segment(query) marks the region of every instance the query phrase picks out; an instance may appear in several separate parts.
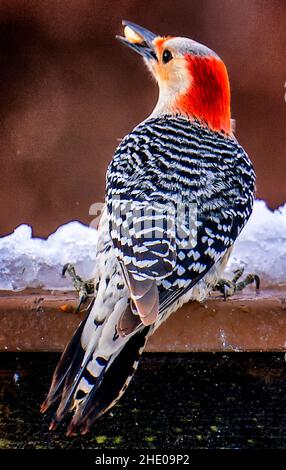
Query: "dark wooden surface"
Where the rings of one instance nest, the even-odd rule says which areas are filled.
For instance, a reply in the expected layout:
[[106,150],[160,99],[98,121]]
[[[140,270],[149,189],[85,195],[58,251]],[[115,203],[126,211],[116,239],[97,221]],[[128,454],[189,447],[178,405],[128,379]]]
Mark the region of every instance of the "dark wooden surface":
[[129,449],[138,448],[156,449],[160,448],[175,449],[286,449],[286,396],[285,392],[286,368],[284,354],[250,353],[211,354],[207,353],[177,354],[145,354],[134,379],[125,395],[110,413],[95,424],[90,434],[83,437],[66,438],[64,428],[52,433],[48,431],[50,416],[43,417],[39,412],[40,405],[48,389],[51,375],[58,359],[58,354],[2,354],[0,356],[0,448],[50,449],[69,448]]

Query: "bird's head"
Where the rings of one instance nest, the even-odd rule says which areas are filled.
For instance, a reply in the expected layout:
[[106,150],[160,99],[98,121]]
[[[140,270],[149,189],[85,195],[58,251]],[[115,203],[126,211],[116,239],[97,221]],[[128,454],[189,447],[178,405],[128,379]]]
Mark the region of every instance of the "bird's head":
[[230,91],[228,75],[224,64],[217,54],[207,47],[191,39],[180,37],[161,37],[129,21],[123,21],[124,31],[124,37],[116,36],[120,40],[142,56],[159,85],[159,100],[151,116],[163,114],[175,114],[186,115],[192,119],[196,119],[213,130],[231,133],[230,104]]

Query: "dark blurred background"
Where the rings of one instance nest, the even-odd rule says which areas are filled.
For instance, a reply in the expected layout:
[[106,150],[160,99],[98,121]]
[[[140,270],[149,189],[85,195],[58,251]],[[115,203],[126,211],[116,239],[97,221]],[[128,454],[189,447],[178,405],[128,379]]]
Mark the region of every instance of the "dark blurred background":
[[285,61],[286,39],[285,26],[286,0],[55,0],[0,0],[0,148],[1,162],[0,235],[7,234],[23,222],[32,225],[36,236],[46,236],[68,220],[79,220],[88,224],[94,216],[88,214],[91,203],[104,200],[105,172],[118,141],[151,112],[157,97],[157,90],[138,56],[126,49],[114,39],[115,34],[122,33],[121,18],[129,19],[161,34],[188,36],[208,45],[222,57],[229,70],[232,92],[232,112],[236,122],[236,133],[241,143],[252,157],[258,176],[258,197],[265,199],[270,207],[275,208],[286,201],[286,161],[285,84],[286,78]]

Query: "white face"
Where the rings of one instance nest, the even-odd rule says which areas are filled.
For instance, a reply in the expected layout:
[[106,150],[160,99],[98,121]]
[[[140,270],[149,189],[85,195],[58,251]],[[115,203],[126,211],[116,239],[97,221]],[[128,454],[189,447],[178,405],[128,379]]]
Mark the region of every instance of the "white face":
[[160,90],[170,94],[183,93],[190,84],[189,79],[189,74],[186,67],[186,62],[183,54],[169,44],[173,40],[167,40],[163,43],[157,42],[155,48],[157,59],[145,59],[145,63],[152,73],[158,83]]
[[173,102],[186,92],[192,84],[192,79],[185,55],[208,56],[216,56],[216,54],[208,48],[188,38],[156,38],[153,42],[157,59],[144,59],[148,68],[152,73],[158,83],[159,89],[159,100],[152,115],[156,115],[165,112],[171,112]]
[[128,21],[124,21],[124,37],[118,37],[122,42],[130,47],[142,56],[148,68],[158,83],[159,89],[159,98],[156,106],[151,116],[153,116],[164,113],[176,113],[178,108],[178,102],[192,86],[193,78],[191,74],[190,57],[218,57],[214,52],[205,46],[190,39],[181,37],[160,37],[142,27]]
[[231,133],[230,124],[230,90],[228,76],[225,65],[211,49],[191,39],[180,37],[161,37],[142,27],[128,21],[123,21],[124,31],[124,37],[118,36],[119,40],[143,57],[148,68],[158,83],[159,89],[159,99],[150,117],[157,117],[164,114],[173,115],[184,115],[189,118],[197,118],[213,130]]

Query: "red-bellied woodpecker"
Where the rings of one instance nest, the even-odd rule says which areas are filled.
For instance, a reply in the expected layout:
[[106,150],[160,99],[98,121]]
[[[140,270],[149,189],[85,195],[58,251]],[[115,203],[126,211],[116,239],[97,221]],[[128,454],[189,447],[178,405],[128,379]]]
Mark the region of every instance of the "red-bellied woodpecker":
[[42,407],[43,412],[57,399],[61,400],[51,426],[52,430],[69,410],[75,412],[67,433],[86,432],[94,421],[112,406],[124,392],[133,375],[147,339],[169,315],[185,302],[195,299],[202,301],[215,286],[224,268],[235,240],[251,214],[255,187],[255,173],[247,155],[233,135],[231,127],[229,78],[224,63],[211,49],[192,40],[180,37],[160,37],[130,22],[124,22],[126,36],[119,39],[140,54],[159,84],[159,99],[151,115],[122,140],[107,170],[106,205],[100,223],[95,282],[95,298],[86,318],[81,324],[66,349],[55,372],[48,396]]

